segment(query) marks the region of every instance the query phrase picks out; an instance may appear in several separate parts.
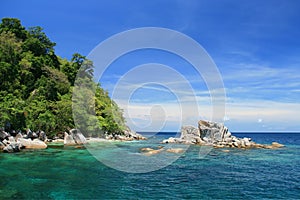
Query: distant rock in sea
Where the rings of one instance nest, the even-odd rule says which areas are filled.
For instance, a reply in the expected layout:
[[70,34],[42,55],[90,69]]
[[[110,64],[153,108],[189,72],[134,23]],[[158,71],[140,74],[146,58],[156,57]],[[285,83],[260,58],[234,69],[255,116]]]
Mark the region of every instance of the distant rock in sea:
[[129,126],[128,128],[127,126],[126,130],[123,131],[123,134],[109,134],[105,136],[105,139],[110,140],[128,141],[137,140],[146,140],[147,138],[143,136],[142,135],[137,133],[134,131],[130,130]]
[[274,142],[270,145],[256,144],[258,143],[253,142],[251,138],[239,138],[231,134],[227,127],[220,123],[201,120],[198,123],[198,128],[191,126],[183,126],[181,130],[181,137],[177,138],[171,137],[163,141],[162,143],[174,143],[189,144],[208,145],[213,146],[216,148],[226,148],[224,147],[233,148],[261,148],[274,149],[283,147],[284,145]]

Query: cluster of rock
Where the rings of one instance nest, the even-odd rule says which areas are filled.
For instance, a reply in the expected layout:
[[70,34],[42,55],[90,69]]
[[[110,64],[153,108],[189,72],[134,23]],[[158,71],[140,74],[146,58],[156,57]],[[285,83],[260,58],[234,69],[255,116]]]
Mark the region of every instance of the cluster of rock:
[[[47,148],[47,144],[52,143],[50,142],[57,143],[62,143],[67,146],[79,145],[83,145],[87,143],[87,138],[83,135],[81,131],[77,129],[71,129],[68,134],[66,131],[62,134],[57,134],[57,136],[52,139],[48,139],[44,131],[33,132],[29,128],[24,135],[20,132],[17,134],[11,134],[8,132],[6,132],[2,129],[0,129],[0,149],[4,152],[18,152],[22,149],[42,149]],[[118,134],[108,134],[102,139],[111,140],[124,141],[141,140],[145,140],[146,138],[139,134],[130,130],[131,129],[127,128],[122,135]]]
[[[64,137],[64,145],[70,145],[68,146],[75,145],[80,145],[88,143],[86,142],[91,138],[87,138],[87,140],[84,135],[77,129],[73,129],[69,131],[69,134],[65,132]],[[139,134],[130,130],[131,129],[128,129],[124,131],[122,135],[120,134],[106,134],[103,139],[109,140],[122,141],[142,140],[143,140],[147,139],[146,138]]]
[[1,151],[10,153],[13,152],[18,152],[22,149],[42,149],[47,148],[47,144],[45,142],[47,139],[46,135],[44,131],[38,131],[37,133],[33,132],[29,129],[24,135],[20,132],[14,136],[13,136],[9,133],[1,129],[0,132],[0,149]]
[[191,126],[186,126],[182,127],[181,132],[181,138],[176,138],[172,137],[163,141],[162,143],[172,143],[191,144],[208,145],[213,146],[217,148],[222,148],[226,147],[233,148],[268,148],[270,149],[283,147],[284,145],[274,142],[270,145],[266,145],[260,144],[253,142],[251,138],[239,138],[231,134],[227,127],[220,123],[213,122],[201,120],[198,123],[198,128]]
[[121,134],[109,134],[105,136],[105,139],[110,140],[129,141],[138,140],[144,140],[148,139],[146,138],[140,134],[137,133],[133,131],[128,128],[123,132],[122,136]]

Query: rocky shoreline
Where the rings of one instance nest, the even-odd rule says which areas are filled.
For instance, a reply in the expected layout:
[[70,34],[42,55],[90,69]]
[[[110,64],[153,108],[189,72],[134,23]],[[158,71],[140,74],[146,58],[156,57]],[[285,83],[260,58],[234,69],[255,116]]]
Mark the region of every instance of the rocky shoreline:
[[142,140],[146,140],[146,138],[139,134],[128,129],[124,131],[123,135],[115,134],[107,134],[102,138],[87,138],[82,134],[80,130],[74,129],[69,130],[69,133],[65,132],[63,137],[56,137],[53,139],[48,139],[44,131],[32,132],[29,128],[24,135],[20,132],[14,136],[7,132],[1,129],[0,132],[0,150],[7,153],[19,152],[24,149],[44,149],[52,145],[50,144],[55,144],[59,143],[65,146],[78,146],[86,144],[89,142],[100,141],[125,141]]
[[[0,150],[7,153],[18,152],[24,149],[44,149],[53,144],[61,144],[61,146],[81,146],[90,142],[117,141],[123,141],[144,140],[148,139],[137,133],[132,131],[129,128],[124,131],[122,135],[118,134],[107,134],[100,138],[87,138],[77,129],[72,129],[62,135],[53,139],[48,139],[44,131],[33,132],[29,129],[25,134],[19,133],[13,136],[0,128]],[[178,138],[171,137],[161,142],[165,144],[170,143],[202,145],[212,146],[216,148],[234,148],[247,149],[254,148],[275,149],[283,147],[285,146],[274,141],[272,144],[260,144],[255,142],[250,138],[239,138],[231,134],[227,127],[220,123],[201,120],[198,123],[198,127],[190,126],[183,126],[181,130],[181,136]],[[154,149],[145,148],[141,150],[145,155],[150,155],[158,153],[162,151],[178,152],[182,151],[180,149],[166,150],[162,148]]]
[[181,130],[181,137],[177,138],[171,137],[167,139],[162,141],[162,143],[169,143],[190,144],[205,145],[212,146],[216,148],[243,148],[241,149],[257,148],[274,149],[283,147],[285,146],[274,141],[271,145],[260,144],[253,142],[251,138],[239,138],[231,134],[227,127],[220,123],[213,122],[201,120],[198,123],[198,127],[188,126],[183,126]]
[[25,149],[43,149],[47,148],[47,144],[45,142],[47,139],[46,135],[44,131],[38,131],[37,133],[30,131],[32,130],[27,130],[25,134],[23,134],[20,132],[14,136],[13,136],[9,133],[1,129],[0,132],[0,149],[1,151],[9,153],[22,151],[20,150]]

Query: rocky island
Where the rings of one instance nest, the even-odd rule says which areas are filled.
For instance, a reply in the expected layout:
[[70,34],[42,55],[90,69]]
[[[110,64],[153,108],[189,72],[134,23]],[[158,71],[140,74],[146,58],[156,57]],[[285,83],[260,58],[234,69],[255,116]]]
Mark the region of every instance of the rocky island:
[[162,143],[173,143],[188,144],[207,145],[212,146],[216,148],[241,148],[245,149],[254,148],[262,148],[271,149],[280,148],[284,146],[284,145],[274,142],[270,145],[259,144],[254,142],[251,138],[240,138],[233,136],[226,126],[220,123],[201,120],[198,123],[198,127],[190,126],[183,126],[181,130],[181,134],[180,138],[171,137],[167,139],[162,141]]

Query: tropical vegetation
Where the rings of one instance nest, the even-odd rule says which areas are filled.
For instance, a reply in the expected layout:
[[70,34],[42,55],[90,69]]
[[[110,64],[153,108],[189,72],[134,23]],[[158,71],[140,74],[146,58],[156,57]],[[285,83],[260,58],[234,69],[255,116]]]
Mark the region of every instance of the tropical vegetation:
[[[95,135],[106,133],[117,133],[121,134],[125,127],[125,122],[122,111],[114,101],[109,96],[108,92],[102,88],[100,84],[92,81],[94,69],[93,63],[84,56],[76,52],[70,61],[57,55],[54,48],[56,44],[50,40],[40,26],[27,28],[23,27],[19,19],[13,18],[3,18],[0,27],[0,127],[4,127],[8,131],[17,130],[24,131],[27,129],[36,130],[44,130],[50,136],[63,132],[75,127],[74,119],[81,121],[78,128],[88,133]],[[75,96],[72,95],[74,88],[80,89],[80,85],[86,84],[90,85]],[[72,109],[72,96],[79,104],[75,107],[83,109]],[[76,78],[81,69],[85,75]],[[93,109],[84,109],[88,106]]]

